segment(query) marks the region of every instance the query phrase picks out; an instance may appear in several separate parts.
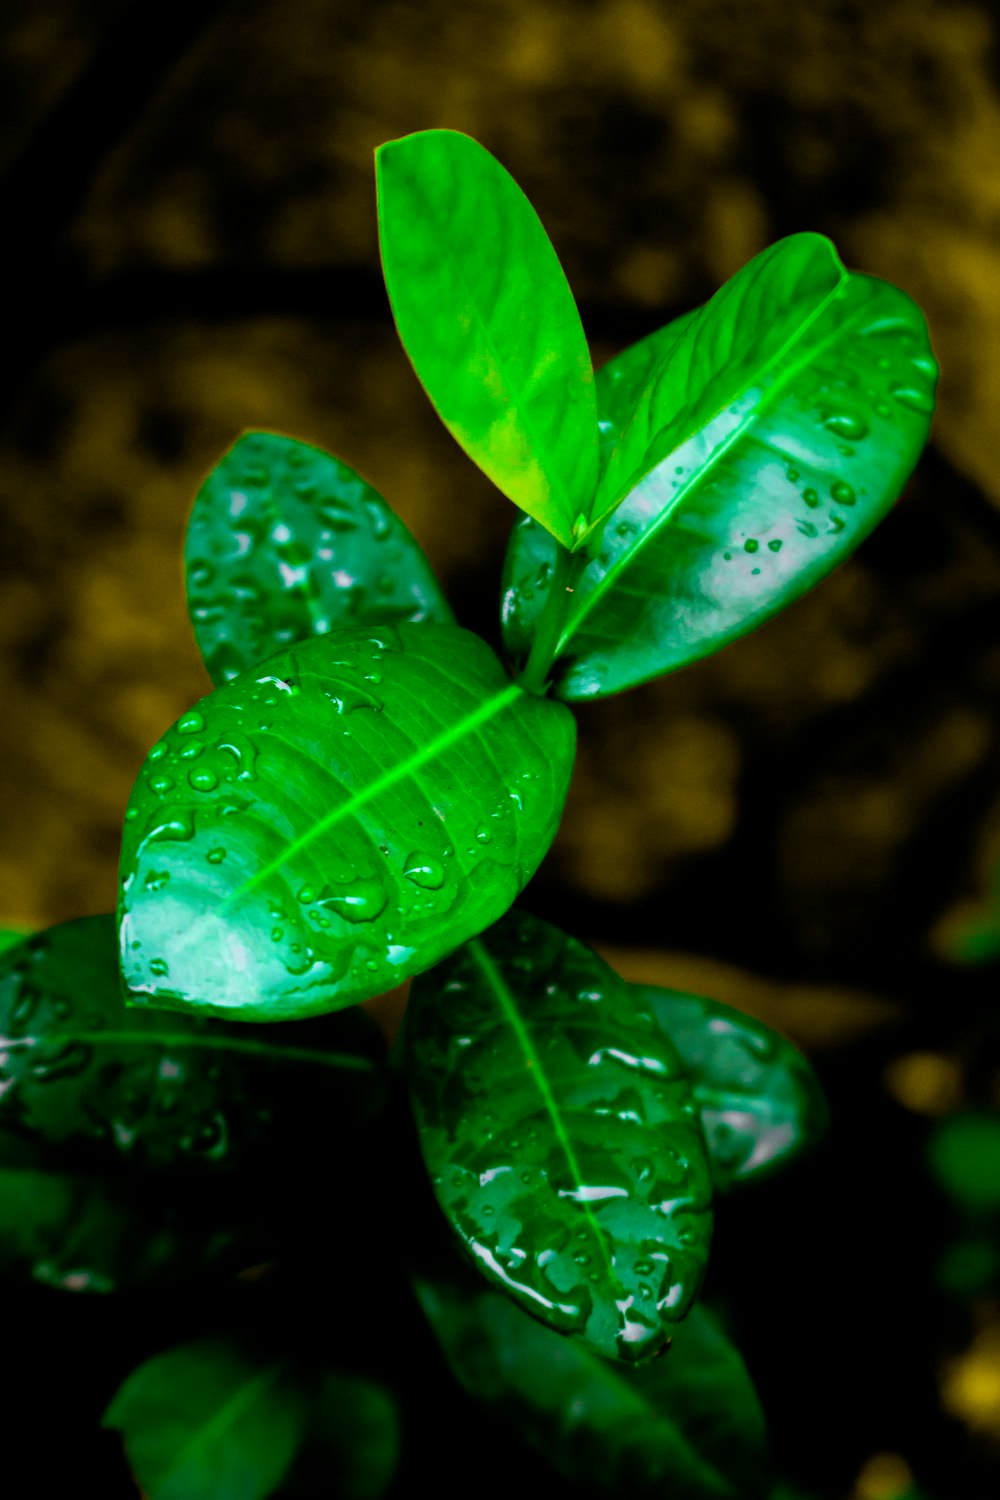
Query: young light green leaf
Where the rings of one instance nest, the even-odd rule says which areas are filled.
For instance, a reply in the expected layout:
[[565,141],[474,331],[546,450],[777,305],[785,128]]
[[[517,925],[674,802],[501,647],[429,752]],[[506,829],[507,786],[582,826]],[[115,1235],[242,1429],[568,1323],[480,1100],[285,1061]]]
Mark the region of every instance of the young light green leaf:
[[376,153],[380,241],[385,281],[400,337],[418,377],[443,421],[466,452],[507,496],[569,547],[575,542],[577,518],[590,519],[598,473],[597,420],[592,364],[576,305],[555,251],[532,206],[508,173],[486,149],[467,136],[451,130],[427,130],[384,144]]
[[186,571],[188,602],[196,638],[213,682],[219,687],[288,645],[339,627],[426,620],[451,624],[453,617],[420,547],[380,495],[345,463],[317,447],[276,433],[250,432],[243,435],[207,476],[197,495],[186,535]]
[[554,836],[571,774],[575,726],[568,709],[520,691],[483,640],[455,626],[405,625],[344,631],[303,643],[200,701],[151,752],[126,812],[120,905],[121,963],[130,1001],[244,1019],[280,1020],[336,1009],[386,991],[500,917],[533,874]]
[[37,934],[0,956],[0,1126],[28,1140],[60,1151],[65,1161],[102,1170],[127,1162],[143,1168],[229,1169],[309,1130],[310,1106],[342,1121],[370,1114],[385,1098],[384,1047],[375,1024],[359,1011],[295,1026],[258,1028],[126,1008],[120,993],[115,918],[111,914],[73,920]]
[[700,1111],[715,1188],[723,1190],[784,1165],[823,1138],[828,1122],[828,1110],[819,1082],[806,1059],[792,1044],[758,1020],[713,1000],[649,985],[632,985],[632,991],[641,1007],[649,1010],[675,1046],[692,1086],[694,1099]]
[[[843,271],[826,240],[802,234],[778,243],[744,270],[702,309],[667,327],[598,372],[598,398],[606,460],[603,503],[625,494],[594,544],[600,548],[576,579],[557,643],[556,694],[569,700],[605,696],[696,660],[752,629],[815,585],[854,550],[895,501],[927,438],[937,371],[921,312],[901,290],[873,278]],[[554,548],[550,538],[529,520],[515,528],[505,570],[503,613],[506,650],[518,661],[526,657],[551,580]],[[630,421],[623,417],[633,399],[638,404]]]
[[696,1109],[675,1050],[622,980],[590,950],[538,919],[513,913],[414,984],[405,1025],[407,1071],[423,1155],[441,1208],[480,1270],[534,1316],[613,1358],[641,1362],[665,1348],[672,1326],[688,1312],[704,1272],[711,1228],[711,1185]]
[[672,1346],[661,1358],[637,1369],[609,1363],[572,1340],[564,1339],[525,1315],[506,1298],[463,1275],[420,1275],[413,1276],[414,1289],[453,1373],[464,1389],[494,1410],[498,1421],[513,1427],[562,1477],[592,1493],[670,1496],[670,1500],[757,1500],[765,1490],[765,1428],[759,1403],[743,1362],[710,1313],[699,1303],[673,1332]]
[[260,1364],[226,1339],[214,1339],[186,1344],[153,1358],[134,1371],[117,1391],[103,1418],[103,1426],[120,1431],[129,1464],[149,1500],[266,1500],[279,1486],[300,1444],[308,1408],[305,1397],[280,1364]]
[[207,1179],[172,1180],[168,1194],[161,1176],[135,1172],[99,1176],[63,1168],[56,1153],[0,1130],[0,1273],[7,1282],[40,1283],[59,1290],[98,1294],[165,1284],[181,1279],[233,1272],[263,1259],[273,1246],[267,1231],[260,1226],[260,1179],[248,1183],[240,1173]]

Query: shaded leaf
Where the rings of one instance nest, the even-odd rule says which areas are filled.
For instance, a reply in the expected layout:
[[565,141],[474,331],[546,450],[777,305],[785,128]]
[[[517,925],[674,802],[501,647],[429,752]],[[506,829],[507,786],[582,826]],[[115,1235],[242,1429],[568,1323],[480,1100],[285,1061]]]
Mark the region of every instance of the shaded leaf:
[[399,1463],[403,1431],[397,1404],[385,1386],[367,1378],[328,1369],[319,1379],[310,1408],[309,1426],[299,1465],[291,1477],[290,1494],[313,1497],[320,1493],[336,1496],[338,1500],[377,1500],[390,1485]]
[[120,990],[115,919],[109,914],[70,921],[35,935],[0,956],[0,1126],[29,1140],[62,1150],[65,1160],[85,1165],[219,1169],[258,1159],[265,1148],[308,1132],[313,1112],[339,1121],[371,1113],[384,1099],[383,1043],[374,1022],[358,1011],[301,1025],[255,1028],[126,1008]]
[[419,546],[380,495],[345,463],[315,446],[273,432],[245,433],[208,474],[198,493],[188,525],[186,544],[187,596],[196,639],[214,683],[220,686],[295,642],[341,627],[424,620],[451,623],[453,615]]
[[513,913],[413,985],[405,1026],[407,1068],[423,1156],[444,1213],[480,1270],[536,1317],[613,1358],[638,1362],[666,1345],[671,1327],[689,1310],[704,1271],[711,1228],[709,1173],[695,1107],[674,1048],[621,979],[589,949],[535,918]]
[[252,1187],[236,1173],[222,1179],[174,1181],[165,1195],[162,1177],[139,1173],[107,1178],[63,1168],[54,1153],[0,1131],[0,1277],[10,1283],[36,1282],[68,1292],[107,1293],[237,1270],[262,1259],[272,1245],[257,1219],[262,1186],[256,1178]]
[[[922,313],[902,291],[875,278],[843,271],[826,240],[797,234],[763,252],[700,311],[665,327],[603,368],[596,379],[605,458],[605,498],[626,495],[592,544],[596,552],[576,579],[557,645],[556,693],[567,700],[604,696],[692,662],[745,633],[806,592],[853,551],[895,501],[925,442],[933,407],[936,370]],[[555,548],[549,536],[529,520],[515,528],[506,563],[502,605],[506,649],[516,662],[527,655],[551,579]]]
[[961,1208],[974,1215],[1000,1214],[1000,1113],[963,1111],[936,1123],[928,1138],[927,1149],[931,1172],[940,1185]]
[[281,1364],[261,1364],[227,1340],[213,1339],[184,1345],[154,1357],[132,1372],[116,1393],[103,1417],[103,1425],[120,1431],[128,1460],[138,1482],[152,1500],[263,1500],[275,1491],[300,1445],[308,1404]]
[[122,967],[131,1002],[275,1021],[334,1009],[381,994],[501,916],[534,872],[555,833],[571,773],[575,726],[568,709],[522,693],[481,639],[455,626],[406,625],[339,632],[299,645],[202,700],[154,747],[131,795],[123,838],[120,931]]
[[828,1125],[828,1110],[819,1082],[805,1057],[789,1042],[760,1021],[713,1000],[649,985],[632,985],[638,1004],[650,1011],[678,1051],[700,1112],[715,1187],[722,1190],[783,1165],[821,1139]]
[[423,1272],[414,1277],[415,1292],[458,1382],[539,1451],[559,1475],[588,1489],[622,1495],[655,1493],[676,1500],[756,1500],[765,1488],[765,1428],[759,1404],[742,1359],[708,1311],[699,1303],[673,1332],[673,1344],[663,1356],[639,1368],[613,1364],[538,1324],[506,1299],[465,1275],[427,1277]]
[[381,253],[386,284],[401,341],[426,392],[452,435],[504,494],[570,547],[577,518],[590,519],[598,469],[597,419],[592,366],[577,307],[553,247],[532,206],[505,169],[479,143],[453,130],[428,130],[382,145],[376,154]]

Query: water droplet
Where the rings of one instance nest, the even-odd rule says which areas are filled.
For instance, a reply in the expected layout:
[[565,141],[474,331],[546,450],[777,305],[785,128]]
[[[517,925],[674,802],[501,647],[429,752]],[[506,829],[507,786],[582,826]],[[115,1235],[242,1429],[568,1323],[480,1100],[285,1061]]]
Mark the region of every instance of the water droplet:
[[150,870],[145,877],[143,884],[144,888],[154,891],[161,889],[169,882],[170,876],[169,871],[164,871]]
[[208,851],[206,857],[209,863],[216,864],[221,863],[226,857],[227,852],[225,847],[217,846]]
[[181,747],[179,753],[180,758],[187,760],[192,760],[198,758],[205,748],[204,741],[196,739],[185,743]]
[[783,544],[781,540],[775,539],[768,543],[768,549],[775,553],[781,550]]
[[190,564],[188,577],[191,585],[196,589],[208,588],[214,581],[216,576],[214,568],[207,562],[203,560],[195,560]]
[[475,832],[475,838],[479,843],[484,845],[490,843],[492,839],[492,834],[486,825],[480,823]]
[[378,970],[379,966],[376,960],[370,958],[365,961],[365,969],[373,973]]
[[799,471],[793,467],[789,467],[787,471],[787,477],[790,482],[794,483],[800,478]]
[[835,502],[844,506],[853,506],[856,501],[856,495],[854,489],[844,481],[838,480],[833,483],[830,490],[831,496]]
[[138,816],[138,809],[134,807],[129,807],[125,813],[125,821],[130,822],[135,821]]
[[622,1360],[634,1363],[645,1359],[659,1348],[664,1340],[663,1330],[659,1321],[639,1311],[633,1304],[633,1299],[629,1298],[626,1302],[618,1304],[621,1320],[616,1339],[619,1356]]
[[273,942],[280,942],[283,937],[283,929],[280,927],[274,927],[271,931],[270,937]]
[[179,718],[177,725],[178,733],[185,734],[196,733],[204,730],[204,718],[196,711],[192,711]]
[[305,884],[297,893],[297,899],[304,904],[312,903],[316,898],[316,892],[314,888]]
[[163,758],[168,752],[168,745],[161,741],[153,746],[149,752],[148,759],[154,762]]
[[170,808],[163,820],[152,827],[145,836],[147,841],[167,840],[172,841],[186,841],[193,837],[195,827],[193,815],[190,810],[181,808]]
[[820,502],[819,496],[816,490],[812,488],[805,488],[802,493],[803,501],[811,508],[817,508]]
[[934,397],[930,391],[920,387],[903,385],[891,387],[891,394],[898,403],[908,409],[921,414],[931,414],[934,409]]
[[724,560],[728,561],[732,559],[732,553],[727,551],[723,555]]
[[157,794],[163,795],[171,791],[174,785],[174,781],[172,777],[164,774],[158,774],[150,777],[149,782],[150,789]]
[[388,894],[386,888],[378,879],[359,877],[339,890],[332,890],[329,886],[324,887],[319,899],[319,905],[334,911],[343,918],[353,923],[369,922],[378,917],[388,904]]
[[830,516],[830,524],[827,530],[827,534],[837,534],[845,529],[846,523],[842,517],[835,513]]
[[403,871],[404,877],[419,888],[431,890],[438,890],[444,885],[445,873],[443,866],[436,860],[416,851],[407,856]]
[[152,974],[159,977],[165,976],[169,971],[169,966],[167,961],[161,957],[157,957],[152,959],[149,964],[149,969]]
[[865,421],[860,417],[853,414],[833,414],[824,423],[826,428],[837,436],[853,441],[859,441],[867,435],[869,429]]
[[212,791],[218,784],[218,776],[210,767],[206,766],[190,770],[187,780],[193,789],[205,792]]
[[748,538],[744,544],[744,550],[749,553],[753,553],[757,551],[760,543],[754,538]]

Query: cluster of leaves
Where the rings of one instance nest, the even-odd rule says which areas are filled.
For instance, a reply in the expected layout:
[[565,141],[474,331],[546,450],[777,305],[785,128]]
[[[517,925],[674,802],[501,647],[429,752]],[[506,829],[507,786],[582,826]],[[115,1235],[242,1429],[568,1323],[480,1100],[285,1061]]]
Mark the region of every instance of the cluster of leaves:
[[[204,481],[189,523],[186,563],[192,625],[215,687],[151,748],[124,815],[119,913],[69,924],[12,946],[0,959],[0,1112],[6,1269],[66,1287],[109,1289],[280,1253],[261,1183],[278,1190],[291,1143],[308,1139],[343,1155],[384,1108],[390,1082],[379,1038],[358,1004],[416,975],[392,1073],[410,1098],[426,1172],[464,1259],[451,1252],[406,1269],[456,1380],[520,1431],[567,1480],[616,1489],[668,1481],[675,1496],[759,1496],[765,1487],[761,1414],[741,1359],[697,1296],[707,1260],[714,1197],[785,1162],[823,1130],[824,1105],[808,1064],[774,1032],[712,1000],[624,983],[590,948],[513,906],[555,837],[572,770],[576,726],[569,704],[623,690],[714,651],[796,598],[850,553],[893,502],[926,437],[936,372],[921,314],[900,290],[845,269],[822,236],[796,234],[761,254],[709,301],[594,372],[574,301],[542,224],[512,179],[480,145],[452,131],[429,131],[388,144],[376,155],[384,277],[402,341],[436,409],[466,451],[522,511],[504,562],[501,619],[507,663],[457,623],[419,547],[383,499],[341,460],[288,436],[244,435]],[[363,1461],[343,1493],[377,1495],[389,1480],[399,1432],[384,1390],[329,1369],[301,1379],[281,1353],[214,1338],[160,1354],[129,1377],[107,1412],[152,1500],[264,1496],[281,1483],[302,1443],[355,1431],[390,1459]]]

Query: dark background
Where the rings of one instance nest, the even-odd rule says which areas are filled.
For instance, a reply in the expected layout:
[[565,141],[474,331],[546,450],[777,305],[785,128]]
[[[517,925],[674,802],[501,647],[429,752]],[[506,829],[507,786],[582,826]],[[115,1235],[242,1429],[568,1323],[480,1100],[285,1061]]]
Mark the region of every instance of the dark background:
[[[0,922],[29,929],[113,907],[121,811],[150,743],[209,686],[186,621],[179,553],[189,504],[202,475],[244,426],[272,427],[333,449],[380,489],[423,543],[465,622],[495,640],[499,564],[513,512],[440,427],[396,340],[378,270],[371,150],[384,139],[434,125],[469,131],[503,160],[534,202],[563,259],[598,362],[697,302],[773,238],[807,227],[831,235],[847,264],[899,283],[924,307],[944,372],[933,439],[900,505],[852,560],[808,598],[725,653],[628,695],[580,710],[580,759],[564,827],[525,904],[610,953],[626,974],[713,994],[778,1024],[813,1056],[834,1106],[832,1142],[810,1163],[721,1213],[712,1279],[727,1301],[767,1407],[779,1466],[826,1500],[988,1499],[1000,1480],[1000,1288],[995,1210],[970,1211],[928,1166],[928,1145],[953,1116],[1000,1108],[996,967],[979,961],[1000,944],[993,871],[1000,862],[1000,463],[1000,54],[991,5],[926,0],[793,5],[784,0],[477,0],[464,4],[288,0],[132,6],[117,0],[5,0],[0,38],[0,262],[6,303],[0,410]],[[978,1273],[954,1273],[968,1244],[978,1245]]]

